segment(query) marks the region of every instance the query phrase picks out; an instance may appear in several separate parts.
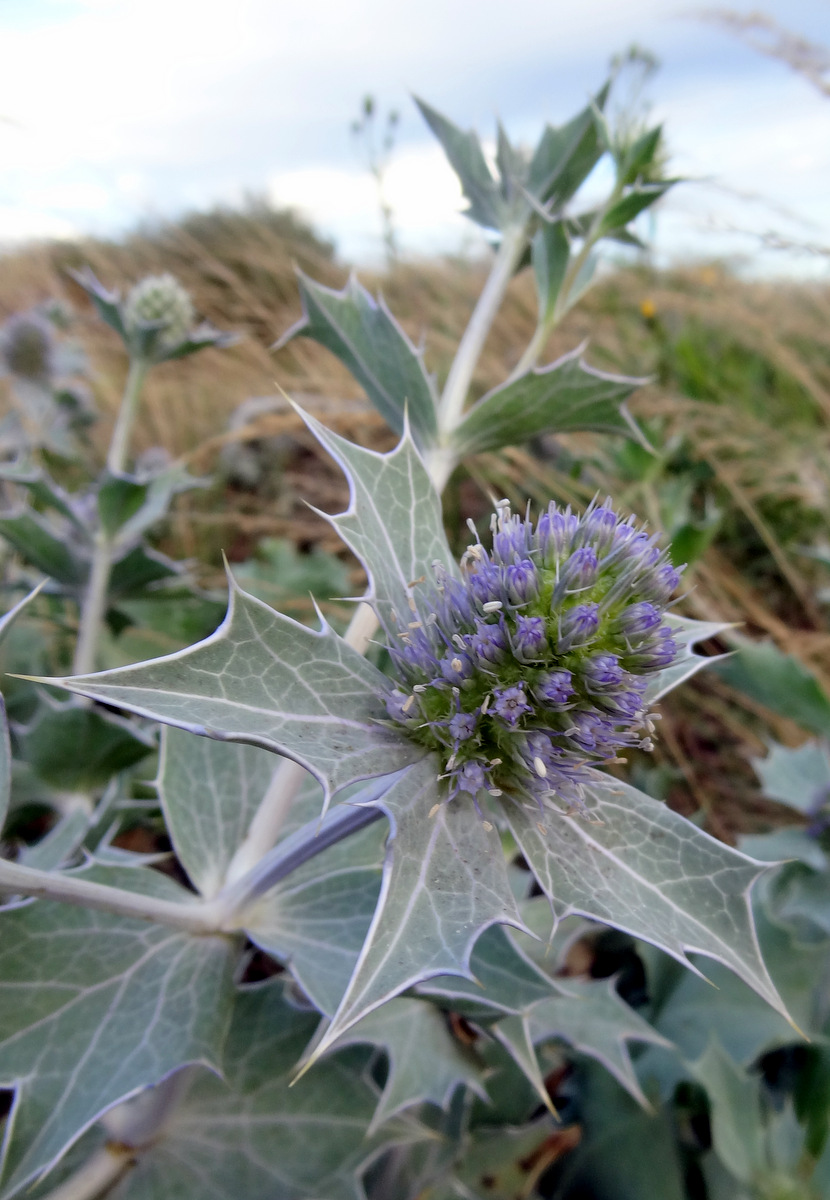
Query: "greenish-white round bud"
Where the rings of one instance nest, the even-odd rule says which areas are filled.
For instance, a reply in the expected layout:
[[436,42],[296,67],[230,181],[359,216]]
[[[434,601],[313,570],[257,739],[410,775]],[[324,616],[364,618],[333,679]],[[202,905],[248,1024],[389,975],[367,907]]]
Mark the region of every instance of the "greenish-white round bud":
[[55,373],[55,340],[51,324],[36,312],[14,314],[0,331],[0,362],[11,375],[36,383],[48,384]]
[[194,308],[189,293],[171,274],[146,277],[134,286],[127,296],[124,307],[124,323],[129,335],[134,335],[146,324],[165,322],[158,335],[158,346],[168,349],[181,343],[191,331],[195,322]]

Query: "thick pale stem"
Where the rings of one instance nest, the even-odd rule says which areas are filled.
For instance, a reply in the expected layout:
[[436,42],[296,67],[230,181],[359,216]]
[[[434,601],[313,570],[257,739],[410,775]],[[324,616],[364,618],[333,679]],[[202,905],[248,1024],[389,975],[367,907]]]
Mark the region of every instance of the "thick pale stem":
[[[96,538],[87,587],[81,607],[78,638],[73,661],[73,673],[77,675],[87,674],[94,671],[97,646],[106,612],[108,590],[112,567],[113,544],[101,528]],[[143,358],[132,358],[108,453],[107,467],[114,475],[124,471],[127,459],[130,437],[136,415],[141,390],[149,365]]]
[[170,926],[194,934],[209,934],[218,932],[221,922],[221,912],[214,904],[205,902],[179,903],[90,881],[78,876],[44,871],[0,859],[0,893],[25,895],[43,898]]
[[131,435],[137,412],[142,385],[150,364],[144,358],[136,357],[131,360],[124,393],[117,417],[108,453],[107,466],[111,473],[116,474],[122,473],[126,467]]
[[97,646],[106,611],[108,591],[112,565],[112,551],[110,539],[100,531],[96,540],[87,587],[81,607],[79,631],[73,662],[73,674],[84,675],[94,671]]
[[383,780],[364,789],[362,803],[358,805],[343,804],[330,811],[322,821],[315,821],[298,830],[263,857],[244,877],[224,888],[214,901],[215,905],[223,905],[223,925],[243,924],[245,911],[261,896],[304,864],[330,847],[381,819],[384,814],[380,808],[369,806],[369,800],[379,798],[388,786],[388,781]]
[[130,1167],[134,1158],[133,1152],[127,1147],[116,1144],[108,1144],[94,1153],[77,1171],[60,1185],[48,1193],[44,1200],[95,1200],[120,1179]]
[[489,276],[471,317],[446,381],[439,412],[439,421],[442,433],[446,437],[460,423],[472,378],[486,340],[527,241],[525,223],[505,231]]

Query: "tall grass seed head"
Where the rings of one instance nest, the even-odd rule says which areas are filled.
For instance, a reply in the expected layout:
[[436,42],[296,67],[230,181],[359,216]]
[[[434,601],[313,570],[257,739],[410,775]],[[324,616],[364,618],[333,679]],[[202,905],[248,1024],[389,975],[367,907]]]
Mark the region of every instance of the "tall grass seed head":
[[21,379],[47,385],[53,380],[56,368],[55,360],[56,346],[53,328],[49,321],[35,312],[13,314],[0,331],[0,361],[8,373]]
[[158,345],[164,349],[169,349],[183,342],[191,331],[195,322],[194,308],[189,293],[170,273],[145,278],[133,287],[127,296],[124,305],[124,324],[128,335],[136,335],[144,326],[163,322],[158,335]]
[[410,738],[440,755],[450,800],[466,792],[478,810],[480,793],[518,795],[585,811],[584,790],[597,768],[632,747],[651,749],[652,725],[644,695],[650,676],[673,663],[679,649],[663,616],[681,576],[655,538],[605,504],[592,504],[581,517],[552,503],[535,524],[512,513],[506,501],[499,504],[491,522],[492,548],[489,552],[477,539],[462,556],[462,579],[451,578],[437,566],[434,587],[413,590],[411,618],[390,650],[398,680],[386,699],[388,716]]

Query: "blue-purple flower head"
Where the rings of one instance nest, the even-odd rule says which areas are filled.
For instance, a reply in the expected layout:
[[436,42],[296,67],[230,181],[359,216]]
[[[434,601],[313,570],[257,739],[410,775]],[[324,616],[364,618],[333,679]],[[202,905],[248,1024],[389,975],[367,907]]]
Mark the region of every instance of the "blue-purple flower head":
[[492,518],[492,551],[476,540],[462,558],[462,580],[452,579],[437,570],[434,588],[414,586],[411,603],[415,610],[392,650],[398,682],[387,698],[387,714],[410,737],[441,755],[450,800],[466,792],[478,809],[480,794],[534,797],[537,801],[584,809],[583,791],[596,767],[614,760],[630,746],[650,749],[653,730],[645,697],[649,677],[673,663],[679,649],[663,616],[681,577],[663,548],[631,519],[624,520],[607,504],[592,504],[582,516],[551,504],[535,523],[515,515],[503,501]]

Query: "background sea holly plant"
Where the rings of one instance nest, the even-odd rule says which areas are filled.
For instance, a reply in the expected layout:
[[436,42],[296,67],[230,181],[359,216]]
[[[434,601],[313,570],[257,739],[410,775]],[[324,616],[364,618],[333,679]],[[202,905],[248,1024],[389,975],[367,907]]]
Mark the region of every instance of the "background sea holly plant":
[[[578,514],[552,505],[531,519],[497,501],[491,528],[456,562],[443,528],[440,492],[464,456],[551,433],[584,430],[639,438],[623,403],[638,381],[595,371],[576,353],[537,368],[551,329],[584,289],[593,253],[602,240],[637,241],[630,223],[671,185],[655,175],[660,129],[616,134],[603,114],[607,87],[566,126],[547,129],[531,155],[499,135],[494,169],[474,136],[421,105],[461,181],[471,216],[497,241],[491,273],[441,389],[387,308],[353,280],[339,293],[301,277],[304,318],[288,335],[312,337],[340,357],[401,440],[385,455],[345,440],[309,416],[306,424],[349,479],[351,504],[329,520],[365,569],[368,587],[343,635],[322,618],[314,629],[279,613],[230,579],[230,607],[217,631],[170,655],[95,672],[104,646],[131,622],[139,599],[207,621],[213,609],[180,566],[155,553],[144,538],[178,492],[198,483],[171,465],[130,464],[129,447],[144,377],[156,364],[223,343],[213,330],[192,331],[191,303],[169,276],[142,282],[123,303],[88,273],[79,277],[101,315],[124,340],[131,366],[106,468],[81,488],[62,487],[31,436],[2,471],[13,503],[0,528],[20,554],[15,583],[24,588],[33,569],[50,576],[44,591],[53,612],[74,610],[80,639],[67,671],[61,646],[15,668],[0,755],[0,813],[13,815],[33,785],[57,813],[49,834],[0,864],[0,888],[11,898],[0,914],[0,1083],[15,1091],[5,1130],[0,1196],[267,1197],[454,1196],[571,1193],[542,1179],[562,1123],[546,1109],[564,1051],[583,1065],[585,1113],[603,1105],[638,1129],[681,1083],[706,1089],[717,1134],[711,1178],[754,1185],[763,1168],[763,1122],[736,1151],[727,1096],[749,1090],[750,1056],[716,1044],[690,1052],[665,1017],[688,979],[715,970],[770,1016],[764,1049],[794,1041],[788,1004],[806,1028],[816,1024],[774,984],[762,955],[798,904],[757,919],[758,880],[770,867],[715,840],[619,775],[620,751],[649,748],[657,701],[707,662],[692,647],[725,628],[671,613],[681,576],[658,539],[607,501]],[[538,330],[508,380],[470,405],[474,369],[512,275],[530,262],[539,292]],[[610,926],[637,940],[652,976],[654,1013],[632,1008],[607,980],[569,979],[566,959],[574,943]],[[180,874],[172,879],[152,856],[112,844],[122,822],[142,804],[163,821]],[[580,207],[580,187],[603,155],[613,164],[614,186],[601,206]],[[156,722],[162,722],[154,795],[139,783],[135,766],[156,751]],[[825,1143],[811,1126],[806,1153],[820,1163]],[[10,639],[27,601],[10,610],[0,633]],[[805,869],[822,873],[813,845]]]

